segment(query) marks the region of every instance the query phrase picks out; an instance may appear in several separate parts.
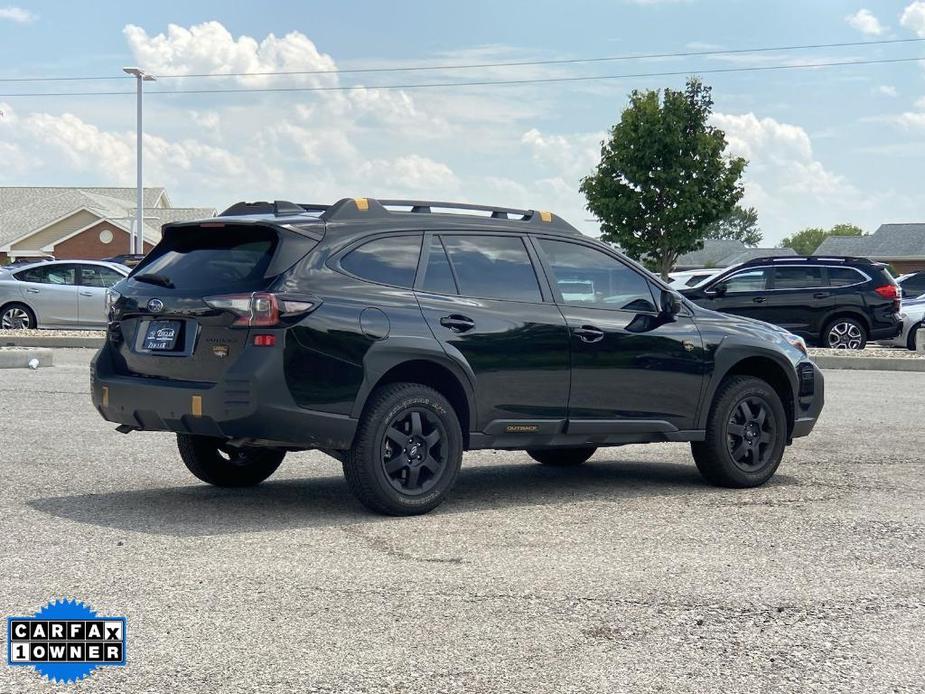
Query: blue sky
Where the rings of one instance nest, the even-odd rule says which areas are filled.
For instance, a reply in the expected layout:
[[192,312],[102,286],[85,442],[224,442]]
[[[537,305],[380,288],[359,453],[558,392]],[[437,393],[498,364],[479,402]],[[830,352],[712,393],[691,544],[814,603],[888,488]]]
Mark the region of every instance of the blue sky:
[[[162,80],[148,89],[357,85],[343,92],[171,95],[149,94],[146,100],[146,184],[167,186],[175,205],[223,207],[238,199],[292,199],[305,202],[359,195],[433,197],[552,209],[593,234],[576,182],[595,164],[600,138],[623,110],[629,90],[682,85],[684,77],[641,77],[592,82],[442,89],[375,90],[377,84],[710,70],[725,67],[925,56],[924,42],[742,55],[430,72]],[[249,2],[67,3],[0,0],[0,77],[118,75],[122,65],[137,64],[159,74],[323,69],[556,59],[726,48],[730,49],[925,37],[925,1],[624,0],[555,2]],[[766,239],[772,243],[802,227],[854,222],[871,231],[882,222],[925,221],[921,182],[925,159],[925,61],[826,69],[703,75],[714,88],[716,123],[727,131],[731,151],[749,158],[745,203],[757,207]],[[0,185],[132,185],[134,181],[134,100],[132,96],[0,97]],[[132,90],[131,81],[0,83],[0,94],[40,91]]]

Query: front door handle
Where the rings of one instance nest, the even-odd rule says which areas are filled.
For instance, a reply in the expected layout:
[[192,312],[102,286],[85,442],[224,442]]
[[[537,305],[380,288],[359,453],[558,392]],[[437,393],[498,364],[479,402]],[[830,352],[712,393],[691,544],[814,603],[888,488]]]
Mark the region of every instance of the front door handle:
[[80,292],[80,296],[87,297],[92,297],[95,295],[91,292]]
[[813,295],[813,298],[819,299],[828,298],[831,294],[827,292],[818,292]]
[[760,304],[760,303],[764,303],[768,300],[767,299],[766,297],[755,297],[752,302]]
[[604,337],[604,332],[596,327],[586,325],[573,329],[573,333],[582,341],[588,343],[595,343],[601,341]]
[[465,316],[457,314],[452,314],[440,318],[440,324],[454,332],[459,333],[465,332],[474,328],[476,323],[471,319]]

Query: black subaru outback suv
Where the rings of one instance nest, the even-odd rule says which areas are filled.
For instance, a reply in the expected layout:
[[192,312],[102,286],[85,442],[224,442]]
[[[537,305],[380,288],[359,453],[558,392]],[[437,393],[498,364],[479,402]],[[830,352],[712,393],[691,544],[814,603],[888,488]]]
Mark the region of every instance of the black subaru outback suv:
[[809,359],[802,339],[774,326],[709,311],[679,296],[642,268],[548,212],[443,203],[358,198],[327,206],[240,202],[213,220],[165,225],[162,240],[112,293],[108,340],[92,364],[92,399],[99,413],[121,431],[156,430],[177,433],[180,456],[196,478],[219,486],[256,485],[276,471],[287,451],[320,449],[341,461],[350,488],[367,508],[395,515],[423,513],[440,504],[455,482],[464,449],[520,449],[542,464],[565,466],[582,464],[601,446],[670,441],[691,442],[694,460],[707,481],[729,487],[756,487],[771,478],[792,438],[810,434],[823,405],[823,377]]
[[757,259],[731,268],[701,286],[680,290],[683,295],[705,308],[764,321],[780,326],[820,346],[838,349],[863,349],[868,341],[894,338],[901,330],[903,321],[899,318],[901,291],[884,264],[857,257],[782,256]]

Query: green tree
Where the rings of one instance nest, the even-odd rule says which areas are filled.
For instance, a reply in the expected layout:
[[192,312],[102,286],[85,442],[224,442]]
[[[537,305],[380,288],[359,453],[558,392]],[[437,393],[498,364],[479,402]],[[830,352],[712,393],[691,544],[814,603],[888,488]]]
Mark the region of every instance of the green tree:
[[754,207],[746,208],[737,205],[727,216],[710,225],[707,229],[706,238],[710,239],[731,240],[737,240],[750,247],[757,247],[764,238],[758,224],[758,213]]
[[852,224],[843,223],[837,224],[827,230],[816,227],[806,228],[781,241],[780,247],[793,249],[797,254],[805,256],[812,255],[825,239],[830,236],[864,236],[864,231],[859,227]]
[[696,78],[690,78],[684,90],[633,91],[627,108],[602,144],[600,161],[592,173],[581,181],[580,190],[586,196],[588,210],[601,220],[601,239],[617,244],[633,258],[644,262],[666,277],[679,255],[702,248],[708,226],[729,215],[742,195],[741,175],[747,163],[744,159],[725,155],[726,141],[724,131],[707,124],[713,105],[711,90]]

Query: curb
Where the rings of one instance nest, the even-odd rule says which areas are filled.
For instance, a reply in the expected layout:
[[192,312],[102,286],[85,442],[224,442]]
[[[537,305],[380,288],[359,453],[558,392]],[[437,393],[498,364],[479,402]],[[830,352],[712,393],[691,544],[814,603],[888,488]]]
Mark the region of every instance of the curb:
[[105,338],[98,337],[58,336],[25,336],[21,337],[3,336],[0,340],[0,347],[23,347],[72,348],[87,348],[98,349],[105,344]]
[[819,368],[835,370],[873,370],[911,372],[925,372],[925,359],[919,358],[862,357],[839,357],[817,356],[811,358]]
[[0,348],[0,369],[11,368],[29,368],[29,362],[33,359],[38,359],[38,367],[49,367],[53,366],[54,360],[52,350],[47,348],[14,348],[9,349],[5,348]]

